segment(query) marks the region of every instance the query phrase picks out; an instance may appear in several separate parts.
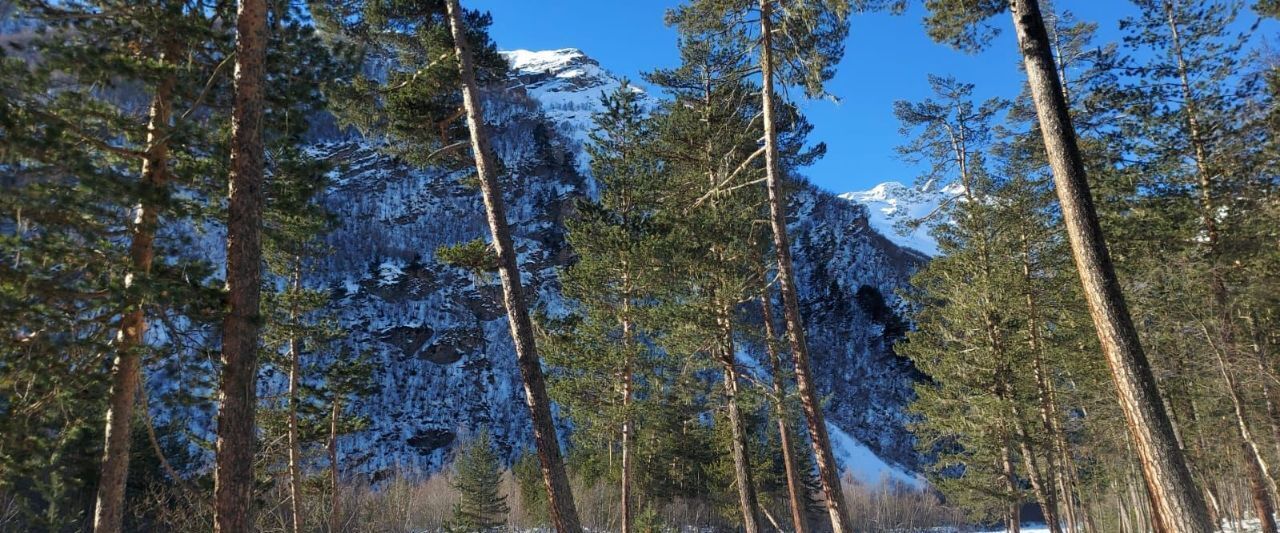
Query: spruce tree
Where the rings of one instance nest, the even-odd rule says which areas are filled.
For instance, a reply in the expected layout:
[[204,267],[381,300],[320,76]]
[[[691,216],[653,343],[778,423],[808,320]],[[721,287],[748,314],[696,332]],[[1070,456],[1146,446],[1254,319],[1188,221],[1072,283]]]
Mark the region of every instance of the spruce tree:
[[487,431],[482,430],[471,442],[461,449],[454,463],[451,484],[460,493],[460,500],[455,506],[448,529],[469,532],[492,531],[501,528],[506,522],[506,515],[509,511],[506,501],[506,496],[500,493],[502,475],[500,462]]

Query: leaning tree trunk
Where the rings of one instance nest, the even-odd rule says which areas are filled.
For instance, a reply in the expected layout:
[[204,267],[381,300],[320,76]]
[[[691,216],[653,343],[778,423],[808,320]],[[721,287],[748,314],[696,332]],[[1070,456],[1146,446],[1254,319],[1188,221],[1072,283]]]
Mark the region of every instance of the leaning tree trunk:
[[807,533],[807,521],[805,517],[805,508],[802,501],[802,489],[798,474],[785,404],[785,386],[781,360],[776,342],[769,285],[766,279],[764,265],[758,262],[758,275],[761,285],[760,301],[762,321],[764,325],[765,340],[764,344],[769,358],[772,376],[772,388],[774,411],[780,437],[780,446],[783,459],[787,485],[789,506],[791,513],[794,533]]
[[[103,451],[94,517],[94,532],[99,533],[119,533],[123,528],[123,511],[131,442],[131,424],[141,376],[140,354],[147,326],[141,297],[132,297],[121,320],[117,341],[117,354],[113,365]],[[168,144],[166,131],[169,125],[176,76],[170,75],[158,85],[150,106],[147,130],[147,147],[141,170],[142,200],[139,204],[131,227],[130,258],[131,272],[125,277],[125,289],[133,289],[140,280],[149,276],[154,257],[154,242],[158,221],[158,201],[168,184]],[[167,52],[162,60],[172,60]]]
[[[288,379],[288,419],[287,426],[288,448],[288,470],[291,518],[291,529],[293,533],[301,533],[302,526],[301,503],[301,456],[298,419],[300,375],[300,354],[297,337],[290,335],[287,350],[290,363]],[[295,256],[292,288],[295,293],[301,289],[301,258]],[[290,320],[296,324],[298,317],[298,310],[295,302],[290,308]]]
[[730,450],[734,466],[734,473],[744,531],[748,533],[757,533],[761,532],[759,511],[747,446],[747,434],[739,407],[738,390],[739,388],[730,312],[726,306],[717,313],[717,323],[719,330],[718,348],[723,367],[728,422],[731,430]]
[[447,0],[446,5],[460,73],[464,106],[473,154],[498,262],[498,268],[513,342],[524,385],[526,401],[531,416],[534,438],[548,495],[552,523],[560,533],[578,533],[581,528],[558,443],[547,391],[517,264],[517,254],[506,218],[504,202],[496,173],[496,166],[489,139],[484,129],[484,121],[471,52],[466,37],[459,0]]
[[839,467],[835,459],[811,371],[803,321],[801,316],[786,224],[786,204],[778,145],[778,134],[775,119],[775,104],[772,8],[773,0],[759,0],[761,26],[760,67],[762,75],[762,103],[766,167],[766,181],[771,225],[778,265],[780,290],[788,339],[794,362],[796,385],[811,439],[820,480],[833,531],[839,533],[850,532],[851,525],[840,481]]
[[241,0],[237,17],[235,86],[232,119],[230,194],[227,227],[226,306],[228,310],[223,323],[222,372],[219,394],[214,498],[215,532],[239,533],[251,530],[257,359],[259,344],[261,270],[261,232],[264,197],[264,147],[262,138],[264,65],[267,40],[265,0]]
[[1062,90],[1037,0],[1012,0],[1012,16],[1045,144],[1074,257],[1097,333],[1117,389],[1119,402],[1138,455],[1154,511],[1154,524],[1158,530],[1194,533],[1213,531],[1206,507],[1177,444],[1148,361],[1144,354],[1117,279],[1093,204],[1082,159]]

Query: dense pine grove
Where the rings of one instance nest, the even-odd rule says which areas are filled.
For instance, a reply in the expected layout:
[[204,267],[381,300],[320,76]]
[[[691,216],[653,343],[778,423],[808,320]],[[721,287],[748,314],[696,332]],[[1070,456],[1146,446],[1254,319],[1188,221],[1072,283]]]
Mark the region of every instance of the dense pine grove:
[[[961,531],[1042,523],[1051,532],[1278,532],[1280,465],[1280,57],[1267,41],[1280,1],[1139,0],[1111,43],[1063,0],[923,0],[922,34],[963,54],[997,46],[1017,50],[1026,84],[981,101],[984,80],[920,72],[930,97],[895,102],[903,157],[921,189],[950,191],[936,210],[898,221],[903,232],[925,227],[939,247],[897,295],[864,285],[848,305],[869,314],[914,372],[914,397],[907,414],[921,485],[887,479],[872,487],[840,471],[820,378],[810,353],[788,225],[801,215],[788,200],[827,149],[802,112],[803,102],[829,95],[854,16],[916,8],[907,0],[688,0],[672,3],[665,21],[678,37],[679,65],[651,70],[598,98],[579,165],[594,184],[553,217],[570,256],[555,275],[565,306],[546,306],[528,280],[531,260],[514,232],[529,214],[511,212],[512,171],[495,146],[493,115],[512,112],[493,96],[511,89],[509,67],[488,32],[494,17],[455,0],[0,0],[0,531],[562,531]],[[371,471],[339,444],[366,433],[371,421],[357,407],[365,397],[410,394],[398,380],[384,381],[353,325],[340,320],[343,288],[310,283],[329,255],[337,220],[321,199],[348,162],[318,156],[318,131],[365,139],[400,165],[450,174],[485,216],[484,236],[428,251],[486,294],[512,340],[515,359],[528,440],[499,443],[487,427],[460,428],[445,439],[450,466],[437,471]],[[406,269],[423,278],[438,275],[417,257]],[[555,151],[540,129],[529,151]]]

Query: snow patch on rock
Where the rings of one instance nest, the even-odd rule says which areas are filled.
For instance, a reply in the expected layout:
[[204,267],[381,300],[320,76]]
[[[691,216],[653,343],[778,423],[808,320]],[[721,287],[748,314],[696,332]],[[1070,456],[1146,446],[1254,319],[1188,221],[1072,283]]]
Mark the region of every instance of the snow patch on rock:
[[875,230],[901,246],[909,247],[930,256],[938,255],[937,242],[930,234],[930,228],[938,223],[937,213],[941,207],[961,194],[961,187],[957,183],[938,189],[929,184],[921,187],[911,187],[895,181],[878,184],[870,190],[849,192],[839,195],[840,198],[866,206],[869,212],[869,222]]

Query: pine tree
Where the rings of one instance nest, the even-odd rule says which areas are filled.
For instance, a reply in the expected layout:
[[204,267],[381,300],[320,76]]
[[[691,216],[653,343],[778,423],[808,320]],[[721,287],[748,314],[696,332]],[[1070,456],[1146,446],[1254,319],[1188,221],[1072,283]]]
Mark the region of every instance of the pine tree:
[[1064,221],[1103,351],[1110,366],[1133,441],[1141,460],[1141,466],[1156,516],[1155,525],[1159,530],[1211,531],[1207,509],[1195,485],[1165,409],[1149,363],[1140,342],[1113,267],[1086,179],[1086,172],[1039,4],[1037,0],[1017,0],[1008,4],[994,0],[977,3],[939,0],[928,3],[930,15],[926,22],[933,38],[963,49],[977,49],[987,44],[994,33],[984,21],[1008,9],[1012,16],[1050,166],[1053,170]]
[[638,91],[625,81],[615,92],[601,96],[602,111],[597,113],[588,151],[592,172],[600,188],[599,200],[579,202],[576,218],[568,223],[568,241],[578,260],[562,274],[563,294],[577,303],[578,323],[547,346],[547,362],[558,369],[552,379],[552,395],[575,423],[577,437],[609,435],[605,447],[613,449],[615,434],[621,451],[620,472],[622,531],[633,532],[636,443],[638,399],[648,395],[642,390],[654,358],[647,337],[645,310],[657,302],[666,283],[661,257],[665,236],[663,224],[657,219],[662,189],[657,162],[644,144],[649,133]]
[[[1164,0],[1141,3],[1144,15],[1122,22],[1130,30],[1125,42],[1130,47],[1163,51],[1133,68],[1141,82],[1125,89],[1136,107],[1148,112],[1130,128],[1131,134],[1146,141],[1136,151],[1144,160],[1142,165],[1164,201],[1171,243],[1198,243],[1166,248],[1164,261],[1190,267],[1182,292],[1207,304],[1201,309],[1173,309],[1156,300],[1153,310],[1166,318],[1185,317],[1170,326],[1183,331],[1199,331],[1216,364],[1204,369],[1222,380],[1211,388],[1223,391],[1232,408],[1233,430],[1238,440],[1258,517],[1274,516],[1274,483],[1247,413],[1252,408],[1244,392],[1242,368],[1257,369],[1259,363],[1241,343],[1246,326],[1235,317],[1249,314],[1239,307],[1235,294],[1243,293],[1230,265],[1247,263],[1248,246],[1241,247],[1232,242],[1235,238],[1253,239],[1252,233],[1234,234],[1240,217],[1224,216],[1233,203],[1229,198],[1251,175],[1241,116],[1247,116],[1255,83],[1232,83],[1239,69],[1238,58],[1248,36],[1232,34],[1230,27],[1242,5],[1238,2],[1189,3]],[[1272,434],[1279,432],[1274,405],[1268,414]],[[1274,519],[1262,519],[1262,531],[1275,531]],[[1258,386],[1267,397],[1272,396],[1271,385],[1264,380]],[[1179,190],[1195,191],[1185,196]]]
[[501,528],[506,523],[506,515],[509,511],[506,501],[506,495],[500,494],[501,478],[501,464],[493,449],[493,445],[487,431],[482,430],[471,442],[462,449],[454,463],[451,484],[460,494],[460,501],[455,506],[448,529],[467,532],[490,531]]
[[755,157],[764,156],[769,215],[778,269],[785,330],[794,361],[797,386],[821,476],[833,529],[840,532],[847,531],[849,518],[840,485],[839,474],[813,382],[786,229],[785,172],[779,137],[782,110],[776,86],[801,88],[811,98],[826,96],[824,84],[834,76],[834,67],[843,54],[843,42],[848,30],[848,18],[854,7],[865,9],[898,6],[894,2],[831,0],[806,0],[788,3],[771,0],[694,0],[670,12],[667,19],[688,36],[711,36],[756,58],[761,76],[760,103],[764,129],[763,144]]
[[[115,355],[106,405],[88,404],[77,410],[108,413],[94,521],[99,531],[119,531],[123,527],[125,490],[135,400],[141,379],[142,360],[155,348],[144,341],[149,318],[159,310],[182,312],[208,305],[209,292],[201,285],[209,268],[172,249],[182,235],[160,235],[161,218],[195,221],[202,217],[197,201],[171,194],[175,190],[203,192],[204,183],[186,172],[209,163],[208,151],[213,143],[202,114],[209,102],[198,89],[214,73],[221,54],[210,20],[219,14],[215,9],[195,10],[186,2],[165,2],[139,7],[106,2],[23,2],[15,3],[25,22],[36,28],[12,49],[21,53],[4,59],[14,68],[5,77],[23,85],[11,85],[4,101],[23,108],[23,114],[9,114],[4,137],[6,160],[16,172],[13,193],[18,232],[11,281],[26,277],[23,258],[39,261],[58,240],[27,237],[20,233],[79,236],[66,242],[87,252],[106,251],[86,273],[112,271],[114,289],[98,291],[89,302],[62,309],[65,319],[48,318],[44,328],[65,321],[60,331],[83,339],[84,345],[107,340],[75,323],[87,320],[112,325],[116,341],[97,349]],[[47,278],[42,286],[23,283],[13,286],[18,292],[68,290],[62,298],[45,291],[48,302],[74,300],[88,278],[64,275]],[[56,210],[82,206],[85,219],[72,223],[63,214],[48,219],[41,212],[41,199],[54,199],[42,188],[62,187]],[[177,54],[194,47],[204,47],[210,52],[179,63]],[[126,236],[96,240],[90,230]],[[134,96],[151,101],[140,114]],[[76,265],[76,258],[64,256],[60,264]],[[63,457],[79,457],[80,451],[64,450]]]

